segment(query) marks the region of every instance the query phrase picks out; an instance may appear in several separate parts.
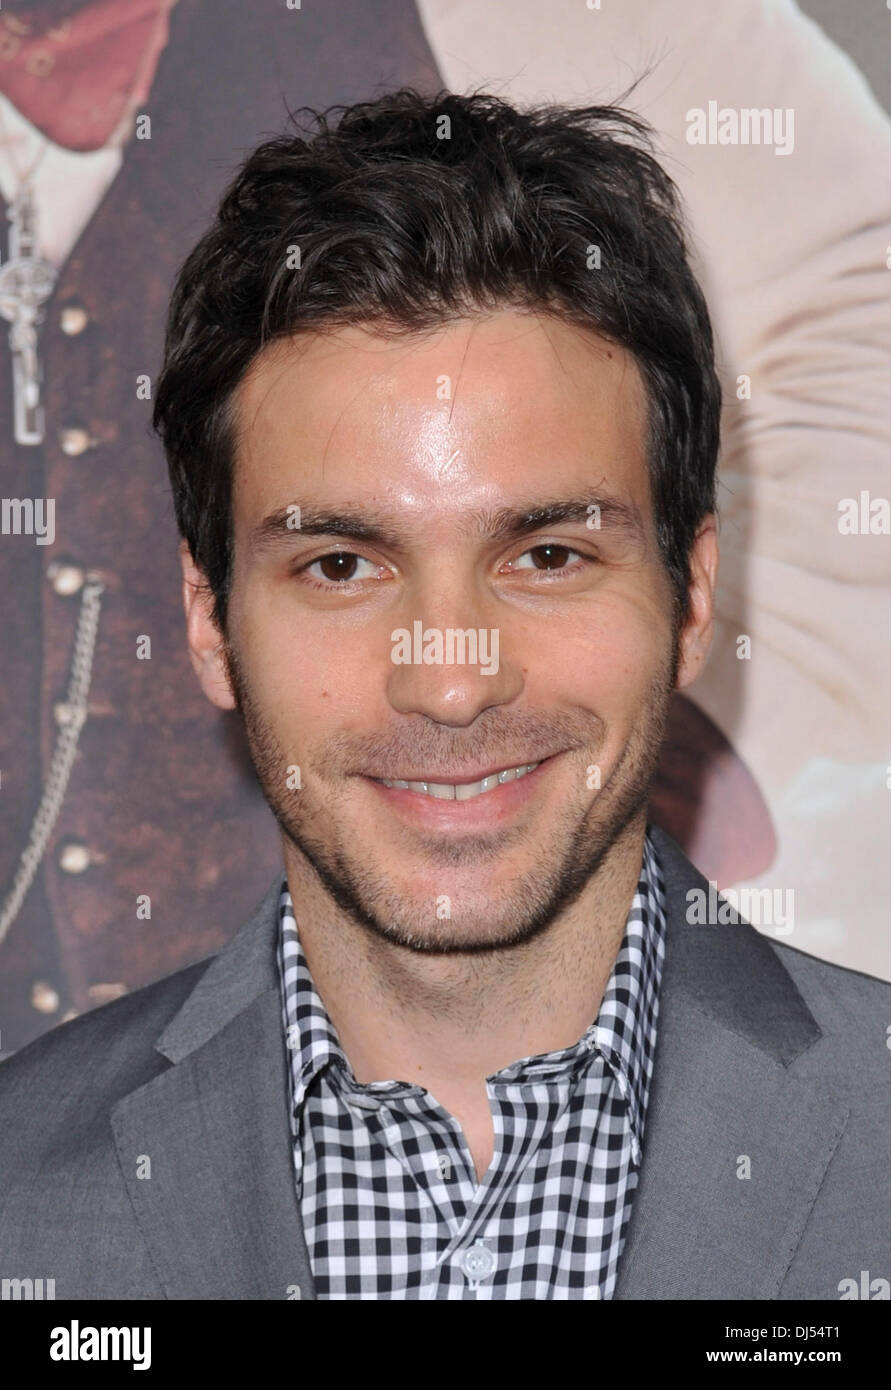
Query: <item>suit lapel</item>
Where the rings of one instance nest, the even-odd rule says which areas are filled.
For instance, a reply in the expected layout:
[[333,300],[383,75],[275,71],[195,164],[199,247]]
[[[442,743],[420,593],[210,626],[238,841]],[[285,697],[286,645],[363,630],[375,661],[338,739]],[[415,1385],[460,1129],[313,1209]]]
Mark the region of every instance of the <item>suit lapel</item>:
[[770,943],[748,924],[697,927],[686,924],[686,891],[708,886],[669,837],[658,831],[655,838],[666,881],[668,928],[653,1082],[644,1134],[643,1161],[615,1295],[619,1299],[775,1299],[799,1242],[825,1172],[849,1114],[842,1096],[829,1093],[821,1083],[796,1076],[791,1066],[822,1034]]
[[213,961],[156,1046],[174,1065],[118,1102],[112,1113],[112,1126],[121,1168],[140,1227],[168,1299],[264,1299],[315,1298],[315,1293],[295,1190],[287,1109],[286,1059],[275,958],[279,875],[257,912]]

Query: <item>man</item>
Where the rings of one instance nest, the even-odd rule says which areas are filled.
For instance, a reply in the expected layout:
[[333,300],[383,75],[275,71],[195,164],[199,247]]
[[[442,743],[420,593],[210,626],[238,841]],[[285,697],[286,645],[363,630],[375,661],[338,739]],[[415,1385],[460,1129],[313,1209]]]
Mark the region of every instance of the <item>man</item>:
[[250,157],[181,273],[173,297],[154,417],[167,453],[180,532],[189,655],[211,703],[241,712],[259,782],[280,829],[284,864],[253,916],[219,955],[58,1029],[0,1067],[0,1252],[17,1277],[54,1270],[56,1297],[386,1299],[838,1298],[865,1270],[874,1296],[887,1289],[888,985],[766,940],[715,896],[669,836],[646,822],[671,693],[693,683],[709,652],[718,557],[714,493],[720,399],[707,310],[688,263],[675,188],[647,150],[645,124],[616,107],[519,111],[491,96],[422,98],[409,90],[346,110],[338,126],[267,142]]
[[[634,102],[659,131],[660,153],[683,191],[712,314],[720,326],[726,401],[722,438],[722,598],[704,678],[673,699],[649,813],[719,887],[753,879],[795,891],[797,945],[840,963],[890,977],[879,874],[887,741],[882,647],[867,638],[882,616],[883,539],[837,533],[837,497],[854,487],[881,493],[887,447],[879,260],[872,239],[886,219],[882,182],[873,177],[891,129],[853,67],[795,7],[775,0],[740,0],[733,21],[690,0],[632,1],[597,11],[555,0],[545,16],[536,1],[379,0],[372,19],[361,0],[290,9],[280,0],[130,0],[11,0],[0,13],[0,192],[10,214],[24,183],[34,192],[36,250],[57,274],[36,345],[42,427],[16,439],[17,299],[0,295],[13,320],[0,333],[0,459],[5,500],[55,499],[55,544],[16,534],[0,536],[0,582],[17,593],[6,627],[0,727],[0,801],[0,1058],[60,1021],[201,958],[227,941],[248,908],[247,869],[271,874],[281,853],[232,712],[208,720],[182,644],[167,640],[180,604],[174,566],[154,548],[159,534],[173,547],[166,490],[156,488],[160,452],[146,429],[149,389],[160,354],[161,305],[187,248],[218,199],[233,159],[281,121],[285,99],[323,104],[402,82],[463,90],[485,83],[523,106],[552,93],[579,104],[621,91],[649,55],[662,54],[634,91]],[[769,147],[689,145],[686,110],[719,80],[724,101],[795,107],[794,157],[777,160]],[[807,525],[786,525],[776,514],[775,488],[811,509]],[[181,768],[200,738],[205,777],[190,785]],[[752,639],[741,703],[740,635]],[[16,276],[6,248],[0,246],[0,282]],[[752,385],[753,399],[738,400],[740,371]],[[814,567],[811,523],[819,529],[820,564]],[[184,936],[180,917],[202,925]],[[809,331],[816,311],[827,331]],[[834,425],[826,427],[830,382]]]

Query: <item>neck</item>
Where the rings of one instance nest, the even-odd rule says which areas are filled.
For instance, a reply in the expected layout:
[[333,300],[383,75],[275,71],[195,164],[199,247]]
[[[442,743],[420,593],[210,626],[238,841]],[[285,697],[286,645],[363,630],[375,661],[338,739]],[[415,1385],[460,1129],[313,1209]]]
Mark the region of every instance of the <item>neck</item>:
[[482,953],[437,955],[414,952],[374,934],[335,905],[309,864],[290,842],[284,843],[287,873],[302,945],[313,980],[358,1082],[398,1080],[426,1086],[443,1104],[484,1085],[485,1077],[522,1058],[572,1046],[595,1019],[622,940],[642,861],[646,817],[643,812],[616,840],[580,895],[535,938],[521,945]]

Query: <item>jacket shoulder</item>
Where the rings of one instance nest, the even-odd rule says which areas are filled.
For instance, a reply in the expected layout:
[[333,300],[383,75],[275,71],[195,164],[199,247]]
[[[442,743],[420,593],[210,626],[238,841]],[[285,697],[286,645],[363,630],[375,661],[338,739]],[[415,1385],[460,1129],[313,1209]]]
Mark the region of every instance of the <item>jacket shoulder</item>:
[[77,1115],[76,1128],[81,1131],[125,1094],[154,1077],[170,1063],[154,1049],[154,1043],[215,957],[211,956],[50,1030],[0,1063],[0,1150],[8,1160],[33,1150],[42,1133],[48,1133],[67,1123],[70,1116]]
[[771,945],[818,1026],[821,1036],[793,1064],[797,1072],[834,1091],[850,1110],[855,1120],[854,1131],[858,1133],[865,1122],[862,1143],[863,1150],[877,1144],[880,1151],[886,1146],[891,1115],[891,1085],[888,1078],[888,1048],[891,1043],[891,982],[829,962],[783,943],[772,941]]
[[859,1287],[864,1269],[881,1276],[887,1271],[891,1250],[887,1219],[887,1156],[891,1124],[891,1085],[888,1073],[888,1028],[891,1021],[891,982],[823,960],[785,943],[772,942],[773,949],[804,999],[820,1030],[819,1040],[792,1063],[795,1073],[810,1084],[812,1098],[836,1101],[834,1126],[811,1133],[812,1146],[826,1148],[830,1158],[779,1297],[785,1300],[838,1298],[852,1279]]
[[883,1034],[891,1019],[891,982],[870,974],[824,960],[781,941],[770,939],[770,943],[819,1023],[824,1034],[865,1035],[880,1026]]

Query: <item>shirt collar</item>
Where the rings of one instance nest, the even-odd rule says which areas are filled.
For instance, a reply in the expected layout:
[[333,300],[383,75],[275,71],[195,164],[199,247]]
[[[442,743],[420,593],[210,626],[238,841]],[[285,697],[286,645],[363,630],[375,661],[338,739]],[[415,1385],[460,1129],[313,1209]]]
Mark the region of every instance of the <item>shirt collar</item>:
[[[640,1150],[655,1048],[655,1030],[665,942],[664,882],[651,834],[646,833],[641,870],[620,947],[596,1019],[573,1046],[550,1053],[521,1059],[495,1074],[501,1081],[541,1079],[565,1074],[583,1064],[597,1050],[611,1070],[627,1106],[636,1149]],[[290,1065],[292,1113],[299,1113],[312,1080],[327,1066],[337,1068],[339,1084],[361,1099],[419,1089],[396,1081],[357,1083],[335,1029],[313,983],[299,938],[293,905],[285,877],[279,899],[278,955]]]
[[665,890],[659,861],[651,836],[647,832],[641,871],[621,945],[592,1031],[599,1048],[612,1068],[622,1091],[622,1077],[627,1089],[626,1099],[637,1144],[641,1145],[655,1052],[656,1029],[666,936]]

